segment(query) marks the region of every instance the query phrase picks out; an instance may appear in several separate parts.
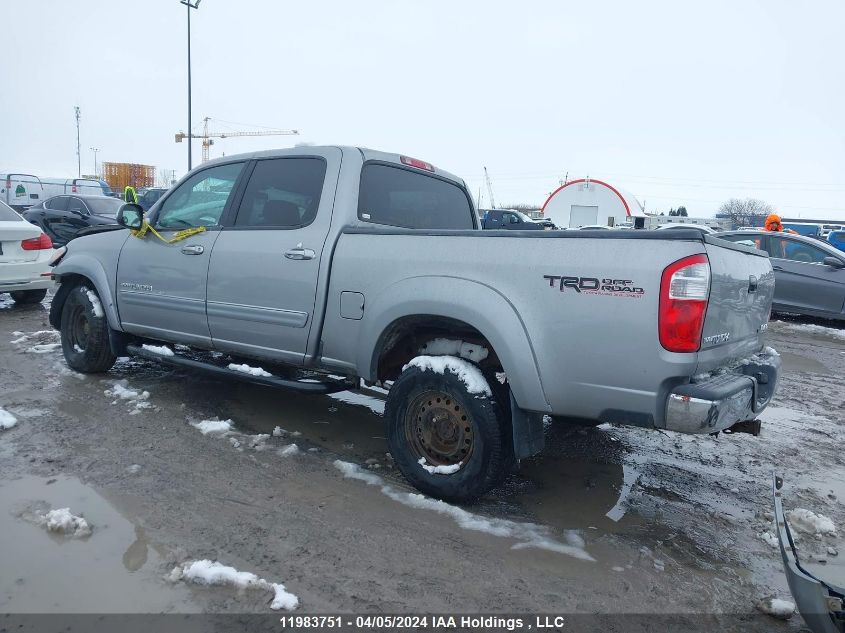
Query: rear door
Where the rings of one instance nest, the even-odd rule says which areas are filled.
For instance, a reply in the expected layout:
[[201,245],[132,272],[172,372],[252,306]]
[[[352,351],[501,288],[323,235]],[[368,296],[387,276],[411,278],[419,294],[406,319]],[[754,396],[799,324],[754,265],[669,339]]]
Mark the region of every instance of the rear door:
[[161,339],[207,346],[211,343],[206,314],[206,283],[212,248],[220,233],[221,219],[230,204],[245,163],[241,161],[209,167],[196,172],[175,189],[148,220],[166,240],[185,228],[205,227],[205,231],[170,244],[163,242],[150,232],[142,238],[129,237],[121,250],[117,275],[117,303],[122,326],[129,332]]
[[316,150],[311,156],[296,155],[263,159],[255,162],[233,218],[221,232],[212,252],[208,276],[208,322],[215,349],[244,353],[296,364],[302,363],[313,318],[321,259],[332,218],[332,209],[342,153],[338,148]]
[[845,299],[845,269],[828,266],[823,263],[825,257],[832,255],[826,250],[787,236],[770,234],[768,238],[769,242],[769,252],[777,278],[776,301],[779,305],[800,310],[823,311],[837,314],[841,313]]

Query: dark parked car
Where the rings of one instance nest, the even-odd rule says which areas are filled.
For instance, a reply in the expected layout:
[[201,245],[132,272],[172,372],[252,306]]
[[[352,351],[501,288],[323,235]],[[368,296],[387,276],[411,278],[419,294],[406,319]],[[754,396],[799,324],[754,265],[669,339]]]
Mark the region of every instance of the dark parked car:
[[139,189],[137,192],[138,200],[138,204],[143,208],[146,213],[168,190],[164,188],[148,188],[146,189]]
[[106,225],[116,225],[116,213],[123,204],[121,200],[106,196],[60,195],[49,198],[25,211],[23,215],[26,220],[42,229],[51,239],[57,247],[65,244],[79,235],[81,231],[90,227]]
[[544,230],[543,226],[535,222],[528,216],[516,210],[500,209],[487,210],[482,221],[482,229],[532,230]]
[[777,312],[787,312],[834,319],[845,319],[845,253],[820,240],[791,234],[750,230],[720,233],[714,237],[740,243],[747,243],[769,253],[776,280],[772,311]]

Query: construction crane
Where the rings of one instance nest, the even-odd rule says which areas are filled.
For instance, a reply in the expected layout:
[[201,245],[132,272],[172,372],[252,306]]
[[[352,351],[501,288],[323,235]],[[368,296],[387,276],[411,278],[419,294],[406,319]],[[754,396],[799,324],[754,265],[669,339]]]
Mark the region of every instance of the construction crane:
[[496,209],[493,192],[492,183],[487,170],[486,165],[484,168],[484,172],[486,184],[490,200],[491,209]]
[[175,142],[180,143],[186,138],[198,138],[202,139],[202,161],[205,162],[209,160],[210,148],[214,143],[213,138],[223,138],[253,136],[292,135],[299,135],[298,130],[276,130],[254,131],[233,131],[220,133],[214,132],[209,132],[208,125],[211,117],[204,117],[203,133],[201,135],[191,134],[190,135],[180,131],[175,136]]

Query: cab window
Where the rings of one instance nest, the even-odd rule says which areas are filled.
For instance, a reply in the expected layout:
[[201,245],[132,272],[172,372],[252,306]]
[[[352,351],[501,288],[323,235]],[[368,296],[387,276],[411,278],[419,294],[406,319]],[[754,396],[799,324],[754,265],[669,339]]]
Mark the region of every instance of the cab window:
[[358,216],[362,221],[400,227],[420,229],[475,229],[473,219],[474,213],[468,197],[464,190],[450,181],[418,171],[376,163],[364,164],[361,175]]
[[222,214],[244,164],[244,162],[221,165],[203,170],[194,174],[174,191],[163,203],[158,213],[155,225],[159,228],[176,230],[204,226],[214,226],[219,224]]
[[257,163],[244,193],[235,222],[235,226],[244,227],[262,227],[297,228],[309,225],[316,217],[326,171],[326,161],[320,158],[298,157],[262,160]]

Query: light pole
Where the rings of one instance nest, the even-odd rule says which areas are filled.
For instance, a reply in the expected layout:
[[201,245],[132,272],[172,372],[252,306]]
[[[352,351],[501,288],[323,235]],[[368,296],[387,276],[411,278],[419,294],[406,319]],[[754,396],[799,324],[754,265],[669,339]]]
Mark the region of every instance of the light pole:
[[81,164],[80,141],[80,123],[81,111],[79,106],[74,106],[75,118],[76,122],[77,140],[77,148],[78,170],[78,177],[81,177]]
[[88,148],[94,153],[94,175],[98,177],[97,164],[97,154],[99,150],[100,149],[93,147]]
[[188,124],[187,128],[188,138],[188,171],[192,170],[192,129],[191,106],[191,34],[190,23],[191,9],[197,9],[201,0],[197,0],[192,4],[190,0],[180,0],[180,3],[187,7],[187,39],[188,85]]

